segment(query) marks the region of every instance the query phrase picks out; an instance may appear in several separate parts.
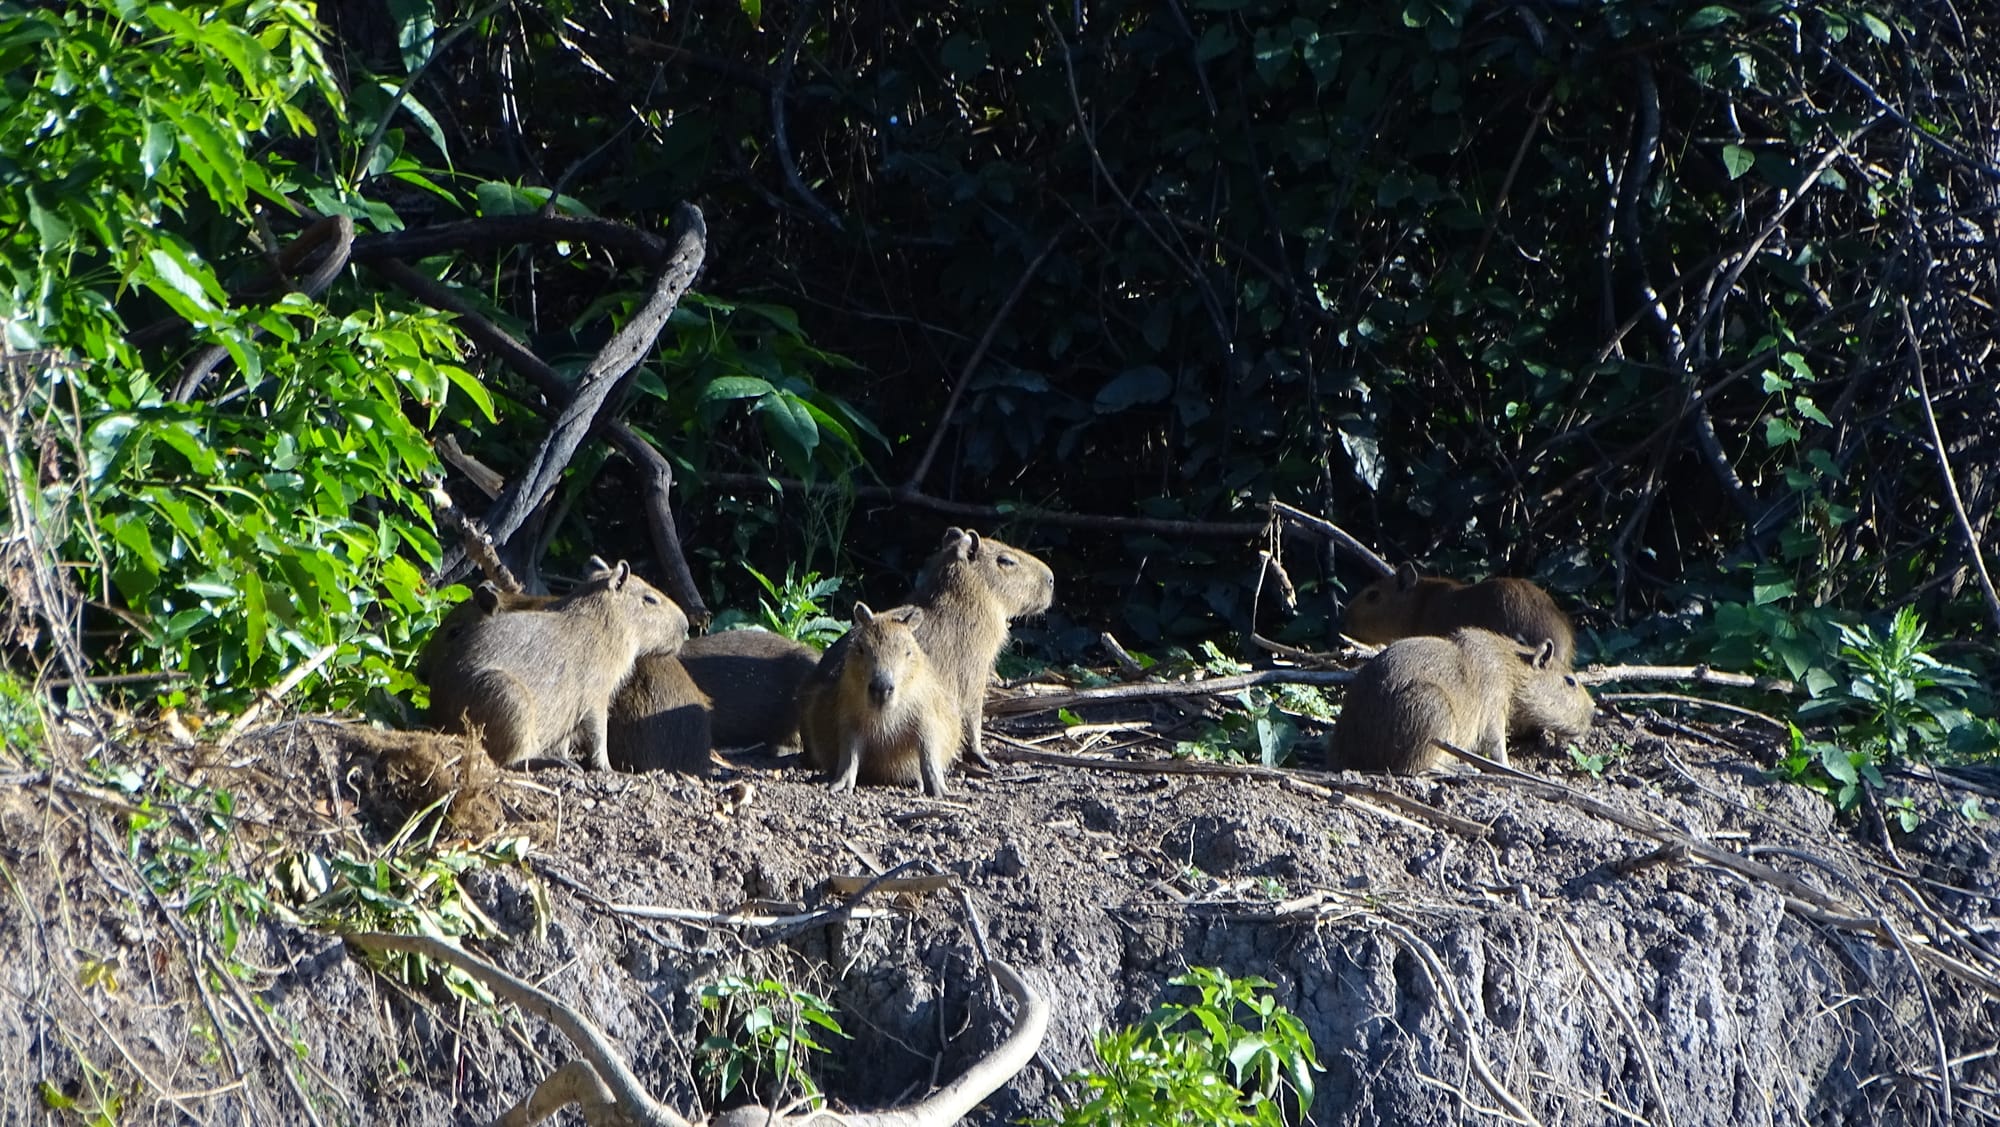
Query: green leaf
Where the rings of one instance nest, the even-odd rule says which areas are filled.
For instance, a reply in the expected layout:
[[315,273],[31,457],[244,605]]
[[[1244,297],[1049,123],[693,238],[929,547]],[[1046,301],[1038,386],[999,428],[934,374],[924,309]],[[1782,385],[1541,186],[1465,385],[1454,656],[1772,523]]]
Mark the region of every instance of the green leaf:
[[1095,398],[1094,409],[1099,415],[1117,413],[1139,405],[1164,402],[1171,394],[1173,386],[1172,377],[1162,369],[1153,365],[1142,365],[1127,370],[1114,377],[1100,388]]
[[140,167],[146,179],[152,180],[173,154],[175,147],[175,134],[173,126],[165,121],[155,120],[147,123],[140,152]]
[[777,445],[780,454],[795,473],[803,477],[810,475],[811,459],[820,442],[819,430],[807,405],[788,392],[776,391],[760,399],[755,409],[764,419],[767,432]]
[[770,382],[758,377],[746,375],[726,375],[710,381],[701,393],[700,402],[705,403],[717,401],[767,396],[776,391]]
[[1878,16],[1871,12],[1864,11],[1861,15],[1862,22],[1867,31],[1880,42],[1887,43],[1893,38],[1893,32],[1889,25]]
[[1742,146],[1731,143],[1723,145],[1722,154],[1723,162],[1731,180],[1738,179],[1756,165],[1756,155],[1753,151]]
[[490,423],[497,420],[492,396],[478,377],[457,365],[448,364],[440,366],[446,378],[477,407],[481,415]]
[[220,296],[211,296],[209,285],[212,281],[205,267],[194,264],[185,257],[178,246],[170,242],[161,242],[147,252],[147,262],[151,269],[143,276],[146,287],[183,317],[197,325],[207,325],[219,310]]
[[1733,9],[1719,5],[1711,5],[1702,8],[1689,17],[1683,26],[1685,31],[1696,32],[1707,30],[1725,23],[1736,22],[1741,18]]

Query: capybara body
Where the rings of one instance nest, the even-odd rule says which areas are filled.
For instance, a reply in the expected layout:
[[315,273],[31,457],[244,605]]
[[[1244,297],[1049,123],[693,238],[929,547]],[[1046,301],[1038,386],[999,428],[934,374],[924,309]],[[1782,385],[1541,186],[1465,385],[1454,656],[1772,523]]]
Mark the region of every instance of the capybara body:
[[713,715],[711,700],[694,681],[677,656],[661,654],[641,658],[624,684],[613,694],[608,713],[607,746],[612,768],[631,773],[664,770],[694,775],[708,774]]
[[820,655],[811,647],[764,629],[730,630],[689,640],[678,658],[693,682],[712,702],[711,736],[716,747],[737,747],[761,743],[772,751],[797,751],[800,744],[798,702],[800,687],[815,669]]
[[[614,692],[607,714],[606,749],[611,768],[626,772],[668,770],[697,775],[708,773],[713,704],[674,654],[653,654],[639,658],[630,675]],[[429,683],[440,665],[454,659],[449,655],[488,620],[513,611],[546,609],[557,601],[553,596],[501,591],[485,582],[441,620],[420,652],[413,672]],[[434,700],[432,716],[442,717]]]
[[[998,656],[1007,641],[1010,620],[1046,610],[1052,604],[1054,573],[1043,561],[1012,545],[955,527],[946,531],[939,549],[926,561],[908,605],[923,610],[912,627],[934,671],[949,693],[960,718],[962,751],[989,767],[993,764],[983,751],[981,733],[986,688]],[[848,642],[844,637],[829,647],[800,694],[825,689],[838,681]],[[894,615],[903,606],[881,613]]]
[[1431,742],[1438,739],[1506,764],[1508,737],[1544,732],[1566,739],[1583,735],[1590,726],[1595,703],[1573,674],[1556,662],[1551,641],[1532,649],[1491,631],[1467,627],[1446,637],[1416,636],[1392,642],[1358,671],[1348,688],[1342,710],[1326,747],[1329,768],[1378,769],[1413,775],[1436,767],[1445,754]]
[[517,766],[537,758],[567,755],[594,769],[610,768],[606,737],[610,700],[643,656],[675,653],[686,640],[687,618],[672,600],[637,577],[623,561],[596,571],[570,595],[533,607],[483,584],[470,609],[457,608],[457,628],[441,647],[434,636],[419,663],[432,681],[432,719],[448,730],[480,729],[487,752],[503,766]]
[[1369,584],[1349,603],[1341,631],[1359,641],[1379,645],[1418,635],[1445,636],[1463,627],[1478,627],[1531,645],[1553,642],[1556,662],[1563,668],[1572,668],[1575,651],[1574,631],[1570,620],[1545,591],[1530,581],[1499,576],[1468,585],[1447,578],[1419,577],[1412,564],[1403,563],[1394,574]]
[[801,697],[801,731],[807,763],[834,775],[834,791],[851,791],[857,783],[915,785],[934,797],[946,795],[943,771],[957,754],[960,737],[960,712],[917,640],[914,628],[927,612],[909,605],[878,614],[858,602],[835,679],[829,684],[810,683]]

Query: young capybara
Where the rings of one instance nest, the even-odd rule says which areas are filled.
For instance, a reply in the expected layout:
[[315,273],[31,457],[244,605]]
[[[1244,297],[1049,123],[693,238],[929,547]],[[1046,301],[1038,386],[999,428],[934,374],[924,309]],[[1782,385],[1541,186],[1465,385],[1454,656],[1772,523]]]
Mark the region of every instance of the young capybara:
[[1555,662],[1565,669],[1573,666],[1576,640],[1571,622],[1543,589],[1528,580],[1500,576],[1469,585],[1445,578],[1419,577],[1413,565],[1406,562],[1394,574],[1367,585],[1348,605],[1341,632],[1375,646],[1418,635],[1445,636],[1462,627],[1478,627],[1536,646],[1547,640],[1555,646]]
[[1445,754],[1431,742],[1440,739],[1506,764],[1508,736],[1545,732],[1564,739],[1582,736],[1590,727],[1595,703],[1573,674],[1556,662],[1552,641],[1531,649],[1491,631],[1467,627],[1446,637],[1416,636],[1392,642],[1358,671],[1347,690],[1340,717],[1327,742],[1328,768],[1378,769],[1413,775],[1436,767]]
[[831,684],[809,683],[801,697],[801,731],[807,763],[834,776],[833,791],[852,791],[857,783],[915,785],[932,796],[945,796],[944,769],[957,754],[960,737],[960,713],[947,688],[935,674],[913,630],[927,612],[911,605],[876,614],[858,602],[836,679]]
[[613,694],[608,713],[607,748],[612,768],[633,773],[662,770],[700,776],[709,773],[713,715],[711,699],[701,690],[676,655],[658,654],[640,658],[629,678]]
[[804,644],[758,628],[726,631],[689,640],[678,657],[693,682],[712,702],[712,737],[716,747],[738,747],[761,743],[774,752],[799,750],[798,693],[818,663],[819,652]]
[[475,608],[459,621],[462,627],[439,651],[435,638],[421,661],[432,681],[432,717],[448,731],[479,727],[487,751],[503,766],[516,766],[533,759],[565,754],[595,769],[610,769],[606,738],[610,700],[642,656],[675,653],[686,640],[687,617],[671,599],[636,577],[623,561],[594,572],[572,593],[540,607],[506,606],[507,596],[486,584],[475,595]]

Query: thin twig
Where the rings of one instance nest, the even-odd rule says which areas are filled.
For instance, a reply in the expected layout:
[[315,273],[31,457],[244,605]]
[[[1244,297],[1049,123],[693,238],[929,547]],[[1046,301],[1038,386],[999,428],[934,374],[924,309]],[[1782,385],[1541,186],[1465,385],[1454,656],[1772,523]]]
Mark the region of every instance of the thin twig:
[[1926,380],[1921,345],[1910,315],[1908,299],[1904,297],[1901,301],[1900,313],[1909,344],[1922,407],[1932,441],[1932,445],[1959,530],[1965,539],[1969,557],[1980,584],[1996,629],[2000,629],[2000,598],[1985,564],[1978,539],[1967,514],[1935,415]]
[[1064,222],[1030,261],[991,319],[960,371],[926,449],[904,487],[912,492],[920,490],[944,439],[963,393],[971,377],[984,358],[997,332],[1052,252],[1076,224],[1072,218]]

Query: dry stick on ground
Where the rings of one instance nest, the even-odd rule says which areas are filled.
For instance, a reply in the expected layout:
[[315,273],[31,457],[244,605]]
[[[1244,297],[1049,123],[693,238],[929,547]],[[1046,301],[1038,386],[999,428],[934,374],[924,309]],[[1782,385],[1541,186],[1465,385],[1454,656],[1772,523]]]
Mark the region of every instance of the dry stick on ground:
[[1787,731],[1791,725],[1760,711],[1737,705],[1681,693],[1602,693],[1594,695],[1599,703],[1617,703],[1651,701],[1666,701],[1682,703],[1719,710],[1758,720],[1780,731]]
[[[1887,947],[1898,946],[1884,931],[1884,921],[1860,912],[1835,897],[1773,867],[1689,835],[1649,815],[1636,814],[1590,797],[1564,784],[1438,741],[1437,746],[1446,752],[1481,768],[1481,775],[1444,775],[1442,780],[1461,785],[1491,782],[1537,790],[1546,798],[1559,799],[1593,815],[1660,842],[1681,846],[1695,857],[1781,891],[1788,909],[1815,921],[1874,936]],[[1928,945],[1911,948],[1924,962],[2000,1000],[2000,973],[1965,962]]]
[[1053,711],[1080,705],[1124,701],[1189,698],[1235,691],[1255,686],[1274,684],[1334,685],[1347,684],[1353,678],[1353,672],[1273,669],[1263,671],[1182,682],[1150,682],[1065,691],[1038,695],[1018,695],[988,699],[985,711],[986,716],[1018,715]]
[[324,646],[306,661],[297,666],[270,690],[258,694],[256,700],[232,722],[217,744],[225,748],[243,733],[246,728],[270,706],[274,704],[292,689],[320,668],[339,651],[340,643],[335,642]]
[[1424,820],[1475,839],[1485,838],[1489,828],[1481,823],[1454,815],[1393,791],[1369,785],[1345,781],[1328,772],[1171,760],[1118,760],[1045,752],[1030,748],[1001,736],[999,758],[1012,762],[1131,774],[1172,775],[1263,781],[1289,786],[1302,784],[1365,807],[1360,796],[1413,813]]
[[[452,966],[484,982],[500,997],[548,1021],[562,1031],[583,1055],[559,1069],[498,1121],[503,1124],[533,1124],[572,1103],[580,1103],[586,1123],[638,1127],[693,1127],[688,1120],[654,1100],[607,1035],[580,1012],[535,986],[462,949],[431,937],[352,932],[343,938],[371,952],[415,952]],[[715,1122],[720,1127],[746,1127],[762,1123],[859,1127],[948,1127],[1012,1077],[1033,1057],[1045,1036],[1050,1015],[1048,1000],[1007,963],[993,962],[989,968],[1018,1005],[1014,1027],[997,1049],[939,1091],[905,1109],[847,1115],[811,1112],[794,1117],[761,1108],[745,1108],[723,1113]]]
[[1996,629],[2000,629],[2000,599],[1982,556],[1979,540],[1968,517],[1936,419],[1926,380],[1921,345],[1910,315],[1908,300],[1903,298],[1900,310],[1903,326],[1908,339],[1921,403],[1947,495],[1950,501],[1957,525],[1966,542],[1968,554],[1980,584]]
[[1442,1002],[1452,1025],[1466,1049],[1469,1064],[1478,1080],[1503,1108],[1520,1122],[1539,1126],[1540,1121],[1493,1073],[1482,1050],[1477,1030],[1457,994],[1448,970],[1432,948],[1408,928],[1381,918],[1376,924],[1389,933],[1401,947],[1415,957],[1423,968],[1432,985],[1434,995]]
[[1704,664],[1691,666],[1628,665],[1596,667],[1576,672],[1578,680],[1587,685],[1616,682],[1668,680],[1683,681],[1791,695],[1797,695],[1802,691],[1796,684],[1788,680],[1714,670]]

